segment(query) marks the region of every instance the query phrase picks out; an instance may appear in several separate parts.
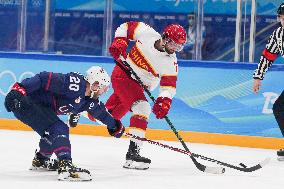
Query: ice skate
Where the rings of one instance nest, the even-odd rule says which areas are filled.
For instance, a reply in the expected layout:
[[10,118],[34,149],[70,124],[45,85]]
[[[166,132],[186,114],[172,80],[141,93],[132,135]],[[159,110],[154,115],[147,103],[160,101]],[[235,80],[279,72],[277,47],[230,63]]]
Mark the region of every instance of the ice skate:
[[36,151],[35,156],[32,161],[32,167],[31,165],[30,170],[34,170],[51,171],[56,171],[58,168],[58,161],[56,159],[52,159],[45,157],[38,152],[37,153]]
[[73,165],[72,161],[70,160],[61,160],[60,162],[59,160],[58,178],[58,180],[63,181],[91,181],[92,179],[91,175],[89,171],[85,169],[79,168]]
[[284,149],[281,149],[277,151],[277,154],[278,158],[277,156],[278,161],[284,161]]
[[131,141],[130,142],[130,143],[128,151],[126,155],[126,161],[123,167],[124,168],[133,169],[144,170],[148,169],[151,162],[151,160],[145,157],[140,156],[140,148],[135,142]]

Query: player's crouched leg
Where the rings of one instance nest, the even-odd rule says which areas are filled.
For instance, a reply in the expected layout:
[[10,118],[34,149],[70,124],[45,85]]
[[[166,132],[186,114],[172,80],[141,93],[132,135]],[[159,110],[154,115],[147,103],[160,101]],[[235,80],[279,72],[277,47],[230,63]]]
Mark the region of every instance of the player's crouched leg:
[[52,144],[50,140],[48,139],[48,135],[44,135],[46,136],[42,136],[39,143],[39,151],[37,150],[35,151],[35,155],[32,161],[32,165],[30,168],[30,170],[38,170],[57,171],[58,169],[58,160],[54,158],[52,158],[53,151],[52,150]]
[[56,155],[59,160],[58,171],[58,180],[63,181],[88,181],[92,180],[92,177],[90,173],[87,169],[80,168],[74,165],[72,161],[71,154],[71,146],[69,138],[69,129],[67,125],[63,122],[60,120],[54,124],[46,131],[49,135],[49,139],[52,143],[52,147],[53,151]]
[[49,157],[47,157],[41,154],[41,153],[37,151],[36,150],[35,155],[32,161],[32,167],[31,165],[30,170],[36,171],[34,170],[49,171],[57,171],[58,169],[58,161],[57,159],[53,159]]
[[30,170],[43,170],[54,171],[58,169],[58,161],[54,159],[50,159],[52,153],[50,141],[45,138],[45,130],[51,125],[58,121],[59,119],[52,109],[41,104],[37,104],[33,102],[33,101],[30,97],[24,96],[17,92],[12,90],[7,95],[5,99],[5,106],[8,112],[13,112],[16,118],[24,123],[29,126],[41,136],[41,139],[39,144],[40,148],[39,153],[37,150],[35,153]]

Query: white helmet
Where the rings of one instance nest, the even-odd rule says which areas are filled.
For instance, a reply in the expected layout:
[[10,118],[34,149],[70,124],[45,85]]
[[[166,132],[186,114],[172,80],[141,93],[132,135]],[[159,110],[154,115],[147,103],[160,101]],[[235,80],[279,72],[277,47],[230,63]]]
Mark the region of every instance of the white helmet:
[[[93,66],[86,71],[85,80],[89,82],[90,83],[91,97],[93,97],[94,93],[98,92],[99,90],[108,88],[108,87],[110,84],[110,78],[108,74],[102,67],[98,66]],[[94,91],[92,88],[92,86],[96,81],[98,84],[98,89]]]

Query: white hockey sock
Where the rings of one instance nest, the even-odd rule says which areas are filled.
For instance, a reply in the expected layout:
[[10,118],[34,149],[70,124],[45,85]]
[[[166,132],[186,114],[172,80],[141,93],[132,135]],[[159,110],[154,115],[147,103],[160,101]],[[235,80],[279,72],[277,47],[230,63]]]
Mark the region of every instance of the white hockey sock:
[[[143,138],[145,137],[145,131],[140,129],[130,128],[129,129],[129,133],[136,136]],[[140,149],[142,146],[143,142],[140,140],[136,140],[138,139],[131,138],[130,140],[134,142],[135,142],[135,143]]]

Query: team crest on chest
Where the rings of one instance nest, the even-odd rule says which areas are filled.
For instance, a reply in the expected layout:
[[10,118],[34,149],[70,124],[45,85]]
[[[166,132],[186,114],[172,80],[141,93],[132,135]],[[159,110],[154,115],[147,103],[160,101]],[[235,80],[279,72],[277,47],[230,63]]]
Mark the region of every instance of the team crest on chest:
[[81,97],[77,97],[79,98],[75,99],[75,103],[78,103],[76,104],[80,103],[81,99]]

